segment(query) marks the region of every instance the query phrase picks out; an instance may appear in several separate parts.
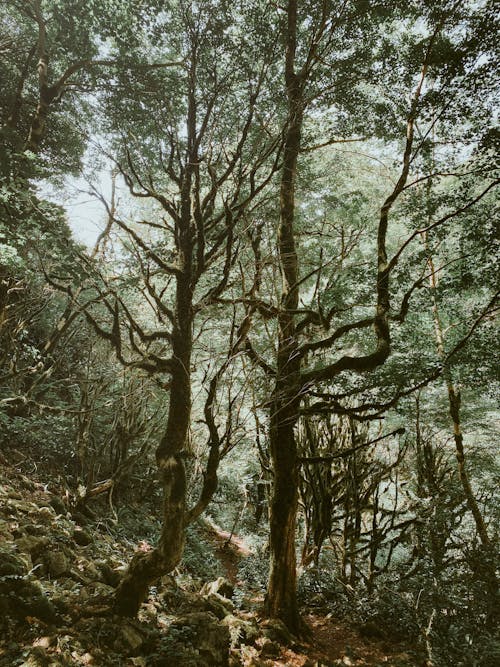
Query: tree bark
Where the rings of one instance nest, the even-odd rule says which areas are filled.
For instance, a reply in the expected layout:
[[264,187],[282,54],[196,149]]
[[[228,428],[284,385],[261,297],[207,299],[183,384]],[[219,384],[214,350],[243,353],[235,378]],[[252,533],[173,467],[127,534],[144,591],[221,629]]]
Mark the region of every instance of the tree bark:
[[287,423],[283,416],[283,406],[275,401],[274,406],[276,415],[271,417],[270,448],[274,474],[274,481],[270,506],[270,572],[266,602],[266,612],[269,617],[281,619],[292,633],[300,634],[301,625],[296,596],[297,571],[296,569],[295,532],[298,501],[298,467],[296,445],[294,430],[294,421]]
[[[151,553],[135,555],[115,594],[114,609],[116,613],[126,616],[136,615],[150,585],[159,577],[170,572],[179,564],[184,552],[186,516],[186,473],[184,461],[185,449],[188,438],[191,415],[191,366],[193,323],[193,255],[194,245],[191,203],[192,170],[196,162],[196,151],[191,144],[188,154],[188,162],[181,189],[181,214],[178,221],[177,247],[179,271],[176,276],[175,312],[171,339],[173,366],[171,377],[169,409],[165,434],[156,450],[156,459],[163,492],[163,522],[158,544]],[[190,138],[194,136],[196,125],[193,96],[190,96],[189,122]]]
[[147,593],[149,586],[159,577],[172,571],[179,563],[183,555],[185,539],[186,505],[186,475],[184,457],[188,436],[191,414],[191,389],[190,372],[192,341],[192,295],[189,282],[184,275],[177,280],[176,308],[176,322],[172,338],[172,349],[175,366],[172,375],[169,409],[165,434],[156,451],[157,464],[163,491],[163,522],[158,544],[151,552],[134,556],[125,575],[117,588],[114,603],[114,611],[120,615],[132,617],[136,615]]
[[282,620],[291,632],[300,634],[302,625],[298,610],[296,595],[297,572],[295,546],[295,532],[298,501],[298,468],[299,464],[294,429],[297,419],[300,400],[300,358],[297,353],[298,343],[294,312],[298,306],[298,262],[294,234],[295,190],[297,161],[299,152],[303,117],[303,82],[294,70],[296,39],[296,24],[297,2],[290,0],[288,7],[288,26],[286,56],[286,80],[289,117],[284,146],[284,152],[280,191],[280,218],[278,242],[280,266],[282,278],[281,303],[278,319],[277,375],[271,404],[270,427],[270,450],[274,479],[270,508],[270,572],[266,602],[266,612],[268,616]]

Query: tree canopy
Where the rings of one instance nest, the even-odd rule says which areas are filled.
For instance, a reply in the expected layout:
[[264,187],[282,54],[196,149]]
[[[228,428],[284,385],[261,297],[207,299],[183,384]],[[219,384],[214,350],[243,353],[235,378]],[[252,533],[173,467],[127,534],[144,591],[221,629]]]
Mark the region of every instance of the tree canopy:
[[[258,0],[140,1],[6,0],[0,9],[0,411],[2,453],[14,450],[60,474],[73,510],[104,513],[103,496],[117,522],[117,508],[137,501],[157,518],[154,547],[137,551],[107,600],[109,613],[135,618],[153,586],[185,564],[193,548],[192,533],[206,515],[232,533],[240,526],[261,551],[266,574],[261,613],[298,637],[308,638],[303,597],[317,576],[322,595],[347,598],[351,612],[365,595],[377,619],[399,614],[384,590],[414,602],[410,615],[427,664],[446,665],[462,654],[467,665],[479,664],[481,644],[491,647],[498,615],[498,515],[494,499],[498,464],[493,446],[497,395],[498,230],[496,222],[498,182],[498,14],[494,1],[372,1],[288,0],[282,4]],[[102,210],[92,249],[72,237],[71,191],[76,186]]]

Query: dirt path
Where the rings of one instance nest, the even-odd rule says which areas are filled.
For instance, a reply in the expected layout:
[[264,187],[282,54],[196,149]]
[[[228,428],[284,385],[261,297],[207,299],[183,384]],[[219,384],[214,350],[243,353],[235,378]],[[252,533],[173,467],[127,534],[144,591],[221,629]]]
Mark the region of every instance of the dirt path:
[[[389,641],[370,639],[363,636],[353,627],[346,623],[330,617],[313,614],[307,614],[304,619],[312,632],[312,639],[294,650],[283,648],[279,657],[272,660],[273,667],[304,667],[308,665],[320,667],[324,665],[340,665],[360,667],[413,667],[417,664],[403,648]],[[226,578],[234,585],[238,584],[238,567],[241,560],[251,555],[251,551],[239,536],[232,535],[210,520],[205,520],[202,527],[205,537],[213,546],[215,554],[223,566]]]
[[253,553],[249,549],[241,538],[236,535],[232,535],[208,519],[205,519],[202,524],[203,532],[214,548],[215,555],[221,563],[224,569],[226,578],[234,585],[237,585],[238,581],[237,575],[239,562]]
[[415,666],[411,658],[402,648],[390,642],[381,640],[373,640],[362,637],[356,629],[337,619],[309,614],[304,618],[312,631],[312,639],[304,645],[304,652],[296,653],[288,650],[283,653],[283,660],[276,663],[276,667],[302,667],[308,661],[328,665],[335,664],[360,667],[378,667],[383,665],[389,667]]

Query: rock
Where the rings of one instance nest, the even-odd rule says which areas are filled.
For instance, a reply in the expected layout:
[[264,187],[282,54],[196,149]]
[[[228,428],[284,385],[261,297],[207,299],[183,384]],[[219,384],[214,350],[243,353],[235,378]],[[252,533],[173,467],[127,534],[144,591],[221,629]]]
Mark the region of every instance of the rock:
[[21,663],[19,667],[48,667],[51,663],[50,657],[49,657],[45,648],[41,647],[36,647],[31,650],[26,660]]
[[[126,646],[130,649],[132,653],[136,653],[140,649],[144,642],[144,639],[140,632],[133,626],[130,624],[125,624],[120,629],[120,637],[118,643],[124,642]],[[117,645],[116,648],[120,648]]]
[[0,518],[0,543],[5,543],[5,542],[13,540],[13,535],[8,522]]
[[71,570],[72,576],[78,571],[78,575],[86,581],[81,582],[86,584],[90,581],[103,581],[103,577],[101,571],[93,562],[83,558],[79,558],[75,565],[78,567]]
[[48,648],[58,640],[55,636],[43,636],[33,642],[33,646],[38,646],[44,648]]
[[199,594],[186,592],[181,589],[175,590],[166,590],[160,597],[163,605],[170,611],[174,610],[178,613],[182,615],[194,612],[208,612],[212,614],[219,620],[224,619],[228,614],[232,614],[234,610],[234,606],[231,601],[217,594],[211,594],[208,596],[200,596]]
[[255,657],[248,663],[248,667],[274,667],[276,663],[275,662],[274,660],[270,659],[264,659],[259,657]]
[[238,647],[244,644],[248,646],[253,645],[259,636],[259,629],[257,623],[253,618],[251,622],[230,614],[228,614],[222,621],[222,625],[228,626],[229,630],[232,647]]
[[27,535],[16,539],[16,544],[19,550],[19,551],[29,553],[32,557],[36,557],[42,553],[46,548],[50,542],[48,538],[44,536],[35,536]]
[[25,533],[32,536],[45,536],[46,531],[46,527],[40,524],[34,524],[30,523],[22,526],[21,530]]
[[55,610],[61,615],[65,615],[69,613],[71,609],[71,605],[68,601],[67,595],[63,594],[57,594],[52,597],[51,602],[53,605]]
[[141,606],[139,613],[139,617],[141,621],[152,622],[156,622],[158,615],[158,610],[155,604],[148,602],[144,602]]
[[293,643],[294,639],[284,623],[278,619],[268,619],[262,623],[263,632],[264,636],[273,641],[283,645],[288,646]]
[[234,610],[234,605],[230,600],[217,594],[211,594],[202,598],[203,602],[203,606],[202,609],[212,613],[220,620],[224,619],[228,614],[232,614]]
[[114,589],[106,584],[96,581],[81,588],[79,596],[82,601],[92,601],[92,598],[102,598],[100,597],[108,598],[114,593]]
[[54,551],[47,553],[44,559],[47,569],[48,574],[53,577],[57,578],[69,572],[70,568],[70,563],[68,557],[61,551]]
[[66,505],[65,504],[59,496],[52,496],[49,502],[50,504],[57,514],[62,515],[66,515],[67,511]]
[[[176,582],[166,578],[162,579],[162,584],[164,587],[159,597],[162,604],[170,611],[182,610],[184,603],[186,603],[186,607],[185,611],[187,612],[191,606],[189,601],[192,597],[192,595],[183,591],[176,583]],[[196,597],[195,604],[198,603],[201,598]],[[203,610],[200,604],[199,611]]]
[[22,488],[23,488],[30,491],[34,491],[35,489],[35,484],[32,480],[27,477],[23,475],[22,475],[20,479]]
[[78,511],[78,510],[74,510],[76,511],[71,512],[71,516],[74,522],[80,525],[81,526],[86,526],[89,522],[88,518],[81,512]]
[[359,634],[363,637],[371,639],[384,639],[386,636],[382,629],[376,622],[372,621],[367,621],[367,622],[359,626]]
[[120,573],[113,569],[107,562],[102,562],[96,564],[101,574],[104,583],[110,586],[115,587],[118,585],[121,579]]
[[49,599],[42,594],[34,597],[26,603],[25,616],[33,616],[45,622],[52,623],[56,622],[57,616],[55,608]]
[[28,616],[32,616],[38,618],[43,621],[50,623],[56,621],[56,613],[54,608],[50,601],[46,598],[38,584],[23,577],[11,575],[5,577],[0,580],[0,607],[3,611],[17,618],[22,619]]
[[37,513],[39,520],[43,523],[47,524],[51,524],[54,520],[56,514],[52,507],[47,506],[45,507],[39,507]]
[[74,529],[72,537],[75,543],[81,546],[87,546],[93,542],[93,537],[86,531],[78,527]]
[[200,591],[200,595],[207,596],[211,594],[217,594],[227,599],[231,599],[234,593],[234,587],[228,580],[223,577],[220,577],[214,581],[205,584]]
[[5,502],[5,505],[3,509],[4,513],[10,516],[18,516],[22,513],[28,514],[39,510],[38,506],[33,503],[28,502],[23,500],[16,500],[10,499]]
[[281,648],[279,644],[273,641],[268,638],[264,638],[262,642],[262,647],[260,651],[260,657],[265,658],[278,658],[281,652]]
[[200,658],[199,667],[215,665],[222,667],[228,667],[229,661],[230,637],[228,627],[218,623],[216,617],[212,614],[208,612],[194,612],[177,618],[170,626],[170,632],[184,632],[188,629],[190,637],[190,642],[198,651]]
[[2,550],[0,553],[0,577],[4,577],[6,576],[10,577],[14,576],[18,577],[22,577],[27,574],[27,568],[25,563],[20,556],[7,551]]

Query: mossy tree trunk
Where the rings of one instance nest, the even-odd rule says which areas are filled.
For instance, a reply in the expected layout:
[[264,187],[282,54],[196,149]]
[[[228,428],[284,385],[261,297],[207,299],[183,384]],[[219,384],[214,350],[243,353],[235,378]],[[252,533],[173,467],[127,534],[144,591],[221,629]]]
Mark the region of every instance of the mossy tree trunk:
[[277,375],[271,404],[270,425],[270,451],[274,477],[270,507],[270,572],[266,602],[266,612],[268,616],[282,620],[292,632],[299,633],[301,625],[296,596],[296,571],[295,530],[298,502],[298,469],[297,448],[294,429],[297,420],[300,401],[300,358],[297,353],[298,341],[294,314],[298,307],[298,262],[295,244],[294,218],[295,214],[295,184],[303,118],[303,79],[295,73],[297,3],[291,0],[288,4],[288,20],[286,54],[286,82],[288,105],[288,124],[285,137],[283,165],[280,188],[280,217],[278,247],[282,282],[280,311],[278,317]]
[[156,457],[163,493],[162,528],[157,547],[150,552],[135,555],[115,594],[114,609],[116,613],[126,616],[135,616],[148,591],[149,586],[159,577],[172,571],[180,562],[184,551],[186,506],[186,476],[184,460],[184,454],[188,436],[191,412],[191,392],[189,371],[191,351],[191,337],[186,330],[186,319],[173,338],[178,338],[173,350],[177,366],[172,375],[172,379],[167,427],[156,453]]
[[[186,474],[184,460],[191,418],[191,382],[190,373],[192,346],[192,291],[190,285],[190,254],[184,254],[184,272],[177,278],[175,323],[172,335],[172,357],[174,366],[171,375],[170,397],[166,431],[156,451],[156,459],[163,492],[162,528],[157,547],[150,552],[134,556],[115,594],[114,609],[120,615],[135,616],[148,591],[149,586],[159,577],[172,571],[180,563],[184,550],[186,514]],[[187,249],[189,249],[189,239],[185,238]]]
[[195,86],[196,58],[193,58],[189,80],[188,107],[188,152],[180,192],[181,197],[180,212],[176,219],[177,269],[176,274],[175,309],[173,315],[170,394],[166,431],[156,451],[156,460],[163,493],[162,528],[157,546],[150,552],[134,556],[115,594],[114,611],[120,615],[135,616],[151,584],[162,575],[170,573],[180,562],[184,551],[186,519],[186,473],[184,459],[191,418],[191,360],[193,340],[193,298],[196,281],[193,259],[196,245],[196,231],[192,221],[192,188],[195,168],[198,163],[196,137],[196,109]]
[[431,294],[434,325],[437,352],[444,365],[444,375],[448,396],[449,413],[453,424],[453,436],[459,477],[466,503],[473,518],[482,548],[482,558],[478,566],[478,577],[484,581],[488,589],[489,601],[489,622],[498,620],[498,598],[499,588],[495,562],[495,548],[489,535],[487,526],[482,512],[475,495],[466,466],[466,458],[461,420],[461,394],[452,377],[452,372],[447,363],[447,358],[445,346],[445,333],[437,300],[438,274],[434,264],[434,260],[425,237],[425,243],[428,254],[428,265],[430,269],[429,284]]

